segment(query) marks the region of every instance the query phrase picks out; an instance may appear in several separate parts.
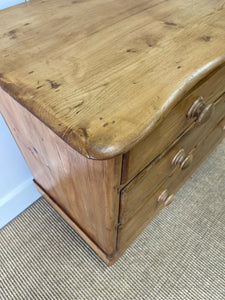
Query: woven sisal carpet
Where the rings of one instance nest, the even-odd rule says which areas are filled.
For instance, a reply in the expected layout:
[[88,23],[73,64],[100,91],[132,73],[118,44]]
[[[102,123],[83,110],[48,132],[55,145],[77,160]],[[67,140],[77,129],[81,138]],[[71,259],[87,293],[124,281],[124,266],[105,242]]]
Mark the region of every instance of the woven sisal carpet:
[[18,217],[0,231],[0,299],[104,299],[194,299],[225,300],[225,140],[211,155],[177,194],[172,205],[164,209],[160,214],[145,230],[114,266],[108,268],[66,222],[41,198]]

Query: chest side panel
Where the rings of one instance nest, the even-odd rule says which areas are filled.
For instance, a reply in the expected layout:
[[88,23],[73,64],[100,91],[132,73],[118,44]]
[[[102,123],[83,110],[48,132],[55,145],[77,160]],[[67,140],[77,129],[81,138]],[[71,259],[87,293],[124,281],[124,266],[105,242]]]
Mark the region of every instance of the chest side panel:
[[14,100],[2,90],[0,90],[0,106],[1,112],[23,155],[30,169],[35,180],[42,188],[60,207],[73,221],[77,223],[86,234],[108,255],[112,255],[116,248],[116,241],[118,217],[119,195],[116,188],[119,184],[121,171],[121,157],[108,160],[94,160],[88,159],[81,155],[69,146],[39,120]]

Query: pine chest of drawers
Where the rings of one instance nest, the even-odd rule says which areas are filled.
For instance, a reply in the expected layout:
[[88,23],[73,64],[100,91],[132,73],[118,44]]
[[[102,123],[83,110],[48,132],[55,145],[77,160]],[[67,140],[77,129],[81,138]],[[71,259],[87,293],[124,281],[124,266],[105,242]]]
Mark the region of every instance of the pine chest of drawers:
[[32,173],[37,188],[46,199],[75,229],[107,264],[113,264],[160,210],[171,203],[175,193],[225,135],[225,16],[224,1],[178,1],[171,0],[167,1],[126,1],[116,0],[108,1],[86,0],[82,1],[34,0],[0,12],[0,110]]

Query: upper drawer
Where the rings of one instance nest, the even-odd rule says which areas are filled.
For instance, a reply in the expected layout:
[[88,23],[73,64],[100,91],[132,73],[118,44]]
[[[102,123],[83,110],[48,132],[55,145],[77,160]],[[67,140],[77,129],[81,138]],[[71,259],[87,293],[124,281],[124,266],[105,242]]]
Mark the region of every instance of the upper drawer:
[[[188,91],[185,97],[170,111],[166,117],[146,138],[142,140],[132,149],[124,155],[122,175],[122,183],[127,182],[135,176],[154,159],[159,155],[186,129],[194,122],[199,114],[204,111],[206,118],[210,113],[210,109],[207,110],[209,104],[217,100],[225,91],[225,65],[199,82],[193,89]],[[205,107],[200,103],[199,98],[204,99]],[[191,108],[197,113],[188,115]],[[204,121],[201,114],[201,120]]]

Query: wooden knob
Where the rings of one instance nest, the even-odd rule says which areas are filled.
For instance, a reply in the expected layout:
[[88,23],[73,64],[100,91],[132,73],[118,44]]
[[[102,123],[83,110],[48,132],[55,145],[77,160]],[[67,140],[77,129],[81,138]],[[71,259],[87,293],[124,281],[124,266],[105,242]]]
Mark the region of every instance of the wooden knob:
[[180,149],[176,154],[172,160],[172,165],[181,165],[181,164],[184,160],[186,155],[185,152],[185,150],[184,149]]
[[213,103],[206,105],[206,104],[203,97],[199,97],[192,105],[189,110],[187,116],[188,119],[195,118],[197,118],[197,120],[196,120],[198,124],[202,124],[206,122],[211,116],[214,110],[214,105]]
[[180,168],[183,170],[189,167],[192,162],[193,158],[193,156],[194,155],[190,154],[184,159],[185,160],[181,163]]
[[182,170],[188,168],[191,163],[193,159],[192,153],[191,155],[190,153],[187,157],[184,149],[180,149],[176,154],[172,160],[172,165],[176,165],[175,166],[179,165]]
[[209,120],[213,112],[215,107],[214,104],[210,104],[206,106],[203,110],[199,117],[198,116],[197,122],[200,124],[202,124]]
[[166,206],[167,206],[172,203],[174,196],[173,194],[169,195],[168,191],[166,188],[160,195],[158,198],[159,203],[160,202],[163,202],[163,205]]

